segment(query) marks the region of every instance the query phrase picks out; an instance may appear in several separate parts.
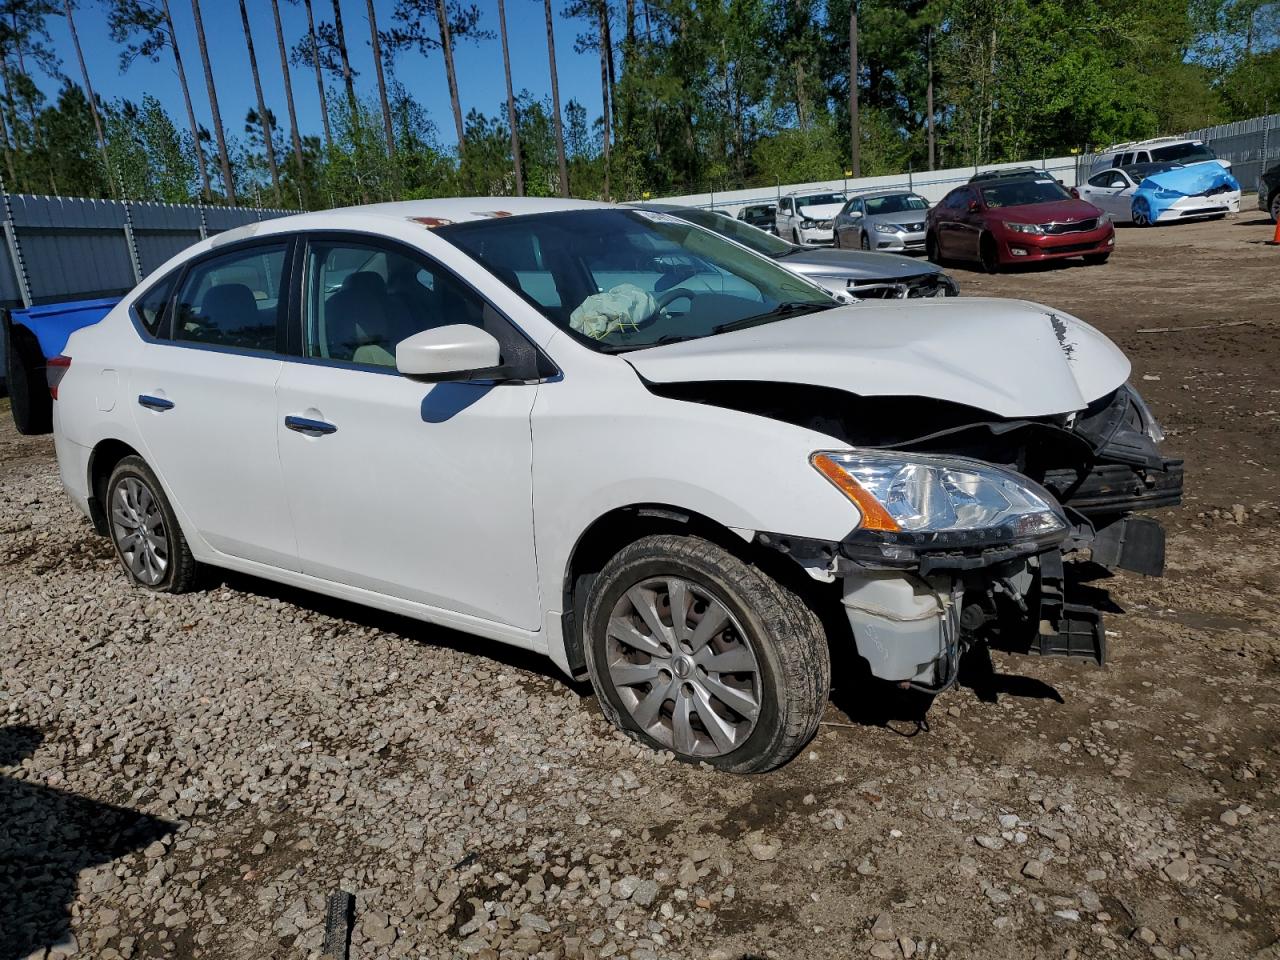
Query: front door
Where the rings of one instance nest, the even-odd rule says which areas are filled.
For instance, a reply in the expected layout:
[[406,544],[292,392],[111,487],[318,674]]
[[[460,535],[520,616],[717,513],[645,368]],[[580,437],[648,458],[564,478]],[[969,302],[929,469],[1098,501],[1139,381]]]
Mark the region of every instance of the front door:
[[129,397],[148,461],[158,475],[178,510],[199,536],[221,554],[296,570],[296,553],[276,448],[275,387],[283,366],[277,348],[287,285],[290,242],[277,241],[250,245],[195,261],[186,271],[169,315],[151,331],[150,315],[146,325],[155,338],[146,340],[131,371]]
[[298,356],[285,362],[277,393],[276,427],[303,573],[442,609],[531,630],[539,628],[541,618],[533,543],[530,414],[537,389],[536,384],[422,383],[397,373],[394,357],[396,342],[424,329],[462,322],[491,327],[505,321],[471,288],[432,260],[407,248],[364,239],[328,236],[310,241],[304,256]]

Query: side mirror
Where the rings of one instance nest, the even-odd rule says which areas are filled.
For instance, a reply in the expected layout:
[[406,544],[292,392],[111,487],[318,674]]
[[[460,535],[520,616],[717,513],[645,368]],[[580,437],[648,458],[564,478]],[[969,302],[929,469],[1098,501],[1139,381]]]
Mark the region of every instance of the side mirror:
[[862,218],[863,214],[861,211],[851,210],[846,213],[846,215],[849,219],[854,220]]
[[1109,185],[1110,188],[1115,189],[1125,189],[1128,185],[1125,181],[1118,179],[1112,181]]
[[979,208],[979,203],[975,200],[972,199],[968,201],[967,208],[968,212],[973,213],[978,212]]
[[399,372],[408,376],[433,382],[471,379],[487,371],[497,371],[501,363],[501,349],[497,339],[481,328],[468,324],[453,324],[419,332],[399,342],[396,346],[396,367]]

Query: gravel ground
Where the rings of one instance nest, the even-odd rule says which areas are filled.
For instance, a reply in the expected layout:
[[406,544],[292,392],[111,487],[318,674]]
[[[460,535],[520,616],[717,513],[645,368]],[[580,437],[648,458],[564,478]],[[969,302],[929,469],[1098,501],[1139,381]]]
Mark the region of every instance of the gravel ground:
[[[96,538],[61,494],[49,440],[0,430],[0,956],[318,958],[326,895],[339,888],[355,894],[351,957],[601,958],[1090,957],[1280,957],[1280,667],[1277,491],[1278,252],[1259,244],[1271,229],[1245,213],[1225,223],[1121,233],[1118,253],[1105,268],[1047,270],[990,278],[957,271],[966,291],[1043,299],[1099,324],[1135,357],[1135,375],[1188,460],[1188,504],[1166,514],[1171,528],[1168,577],[1114,579],[1108,667],[997,657],[994,672],[970,663],[964,686],[936,700],[869,685],[841,672],[820,734],[796,761],[769,776],[736,778],[645,751],[610,730],[588,691],[567,684],[547,662],[447,632],[237,575],[178,599],[128,590],[105,541]],[[1199,331],[1139,331],[1209,324]]]

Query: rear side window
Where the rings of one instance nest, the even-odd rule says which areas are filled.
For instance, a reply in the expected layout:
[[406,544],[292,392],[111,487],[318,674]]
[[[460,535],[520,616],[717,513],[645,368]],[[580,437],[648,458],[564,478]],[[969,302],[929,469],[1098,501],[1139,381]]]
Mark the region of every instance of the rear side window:
[[169,335],[168,320],[168,308],[175,280],[174,274],[170,274],[135,301],[133,305],[134,312],[142,326],[155,339],[167,339]]
[[172,334],[174,340],[207,344],[242,350],[274,352],[277,344],[277,314],[283,304],[282,290],[287,244],[257,246],[199,262],[188,271],[177,299]]

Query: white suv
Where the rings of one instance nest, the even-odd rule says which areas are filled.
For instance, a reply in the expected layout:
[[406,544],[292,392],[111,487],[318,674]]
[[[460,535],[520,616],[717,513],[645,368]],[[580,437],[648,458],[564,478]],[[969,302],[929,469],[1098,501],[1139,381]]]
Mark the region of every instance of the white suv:
[[99,323],[76,331],[51,369],[57,461],[70,498],[114,544],[125,574],[139,587],[175,593],[198,586],[200,565],[234,569],[544,653],[569,675],[590,678],[606,716],[642,743],[734,771],[762,771],[788,760],[814,734],[828,698],[832,650],[859,654],[874,677],[937,694],[956,681],[960,655],[971,644],[1103,658],[1100,612],[1072,593],[1071,556],[1156,574],[1164,559],[1161,528],[1131,511],[1178,501],[1182,464],[1160,456],[1155,423],[1126,383],[1130,363],[1104,335],[1064,313],[1021,301],[948,299],[840,304],[819,287],[728,239],[664,213],[554,198],[413,201],[269,220],[201,242],[162,266]]
[[[1098,152],[1090,168],[1090,177],[1112,167],[1127,167],[1134,164],[1178,162],[1186,165],[1218,159],[1213,149],[1199,140],[1176,137],[1165,137],[1117,144]],[[1230,170],[1231,163],[1219,160],[1223,166]]]
[[774,230],[779,236],[798,245],[831,245],[834,241],[833,221],[845,205],[847,197],[840,193],[801,192],[785,195],[778,200]]

